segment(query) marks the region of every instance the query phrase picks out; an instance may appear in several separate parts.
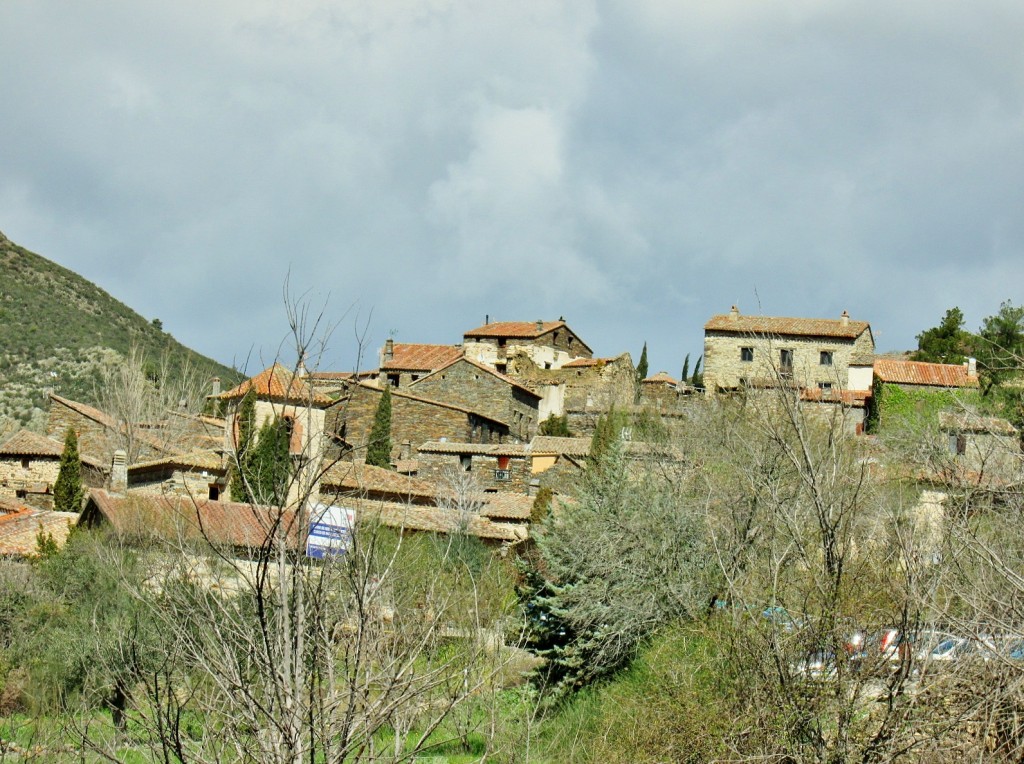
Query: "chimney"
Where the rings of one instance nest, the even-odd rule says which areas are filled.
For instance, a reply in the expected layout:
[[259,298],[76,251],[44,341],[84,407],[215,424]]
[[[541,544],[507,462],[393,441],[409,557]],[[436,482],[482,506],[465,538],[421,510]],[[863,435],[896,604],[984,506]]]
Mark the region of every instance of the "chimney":
[[221,382],[220,378],[215,376],[211,381],[211,396],[218,396],[221,392]]
[[388,338],[385,344],[382,359],[382,365],[393,360],[394,352],[394,345],[393,338]]
[[489,314],[485,314],[485,325],[488,325],[490,322],[489,318]]
[[114,452],[110,480],[110,488],[112,493],[119,494],[124,494],[127,490],[127,453],[123,450],[119,449]]
[[730,320],[737,320],[739,316],[739,312],[736,305],[732,305],[730,311],[729,316]]
[[969,357],[965,363],[967,371],[967,375],[970,377],[977,377],[977,360],[973,357]]
[[403,460],[407,460],[411,458],[411,441],[404,441],[401,445],[399,459]]
[[536,323],[536,331],[539,333],[543,332],[544,324],[543,320],[538,320]]
[[841,325],[846,328],[849,324],[849,316],[848,311],[844,310],[840,318]]

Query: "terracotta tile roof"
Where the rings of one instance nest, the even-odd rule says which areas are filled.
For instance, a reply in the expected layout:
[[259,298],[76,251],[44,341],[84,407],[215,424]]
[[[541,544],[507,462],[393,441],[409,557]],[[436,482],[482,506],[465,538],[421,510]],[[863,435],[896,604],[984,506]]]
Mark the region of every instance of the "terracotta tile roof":
[[489,444],[443,441],[431,441],[418,446],[417,450],[421,453],[468,454],[500,456],[523,457],[529,454],[528,446],[521,444]]
[[40,531],[50,534],[59,546],[63,546],[73,524],[78,521],[78,513],[46,511],[28,507],[20,507],[17,511],[0,513],[0,556],[15,556],[22,557],[35,555],[37,548],[37,539]]
[[529,520],[535,498],[524,494],[506,493],[497,494],[485,494],[484,504],[480,510],[480,515],[495,519]]
[[[32,456],[53,457],[59,459],[63,452],[63,443],[27,430],[21,430],[0,447],[0,456]],[[85,465],[98,469],[105,469],[106,465],[100,460],[85,454],[80,454],[80,461]]]
[[255,390],[258,397],[277,401],[323,406],[330,405],[333,401],[330,397],[315,391],[303,378],[296,375],[294,371],[286,368],[280,364],[276,363],[229,391],[223,393],[218,397],[225,400],[240,399],[251,389]]
[[845,325],[842,319],[815,319],[724,314],[713,316],[704,326],[705,331],[750,335],[779,336],[801,336],[855,339],[865,331],[870,331],[869,322],[849,320]]
[[135,494],[116,496],[101,490],[92,490],[79,524],[91,524],[102,518],[119,534],[138,537],[155,537],[173,541],[197,542],[206,541],[212,544],[243,548],[261,547],[274,531],[285,533],[289,547],[298,547],[299,529],[295,511],[240,503],[189,499],[184,497]]
[[663,371],[661,371],[656,374],[642,380],[643,383],[656,384],[666,384],[674,386],[678,385],[679,381],[673,378]]
[[99,423],[105,427],[112,429],[116,429],[117,425],[113,417],[98,409],[88,405],[62,397],[54,393],[50,393],[49,398]]
[[464,333],[464,337],[469,338],[481,337],[492,338],[535,338],[566,325],[564,321],[541,322],[533,321],[510,321],[506,322],[492,322]]
[[544,454],[556,454],[580,457],[586,457],[590,454],[591,438],[586,438],[545,436],[537,435],[530,444],[533,455]]
[[867,399],[871,397],[871,391],[847,390],[834,389],[827,391],[816,388],[803,388],[800,392],[801,399],[810,402],[839,403],[853,407],[862,407],[866,405]]
[[[500,424],[510,429],[511,427],[509,423],[486,414],[457,405],[442,401],[411,394],[402,390],[391,389],[392,398],[402,398],[430,405],[437,406],[469,415]],[[373,384],[362,382],[346,382],[345,384],[358,386],[363,389],[382,393],[382,389]],[[343,398],[331,403],[335,405],[344,406],[346,402]]]
[[157,467],[168,466],[196,470],[203,470],[220,473],[227,472],[223,456],[219,451],[206,449],[171,456],[160,459],[137,463],[128,467],[128,473],[142,472]]
[[360,499],[350,499],[342,503],[357,510],[357,519],[376,521],[388,526],[409,530],[444,533],[459,531],[488,540],[510,542],[522,541],[528,537],[528,526],[521,523],[497,522],[482,514],[471,514],[467,517],[457,510],[421,505],[412,505],[403,503]]
[[874,373],[882,382],[950,388],[979,387],[978,377],[968,375],[966,366],[961,364],[945,364],[885,359],[877,359],[874,363]]
[[513,387],[518,389],[540,400],[541,396],[510,377],[499,372],[495,369],[466,356],[459,356],[425,376],[411,384],[409,388],[413,388],[424,380],[428,379],[444,371],[454,365],[460,362],[465,362]]
[[401,343],[393,343],[393,358],[382,363],[381,370],[432,371],[450,363],[463,355],[462,346],[427,344]]
[[411,496],[433,497],[436,493],[436,487],[430,482],[371,465],[351,462],[336,462],[324,470],[321,480],[322,488],[337,488],[353,491],[368,491]]
[[596,366],[605,365],[615,360],[614,358],[579,358],[563,364],[561,368],[587,368]]

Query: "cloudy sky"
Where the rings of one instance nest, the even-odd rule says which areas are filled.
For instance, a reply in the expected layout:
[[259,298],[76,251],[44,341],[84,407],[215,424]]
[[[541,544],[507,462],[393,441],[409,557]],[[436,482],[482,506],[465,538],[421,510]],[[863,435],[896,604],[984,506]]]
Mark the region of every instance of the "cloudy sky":
[[565,319],[600,356],[650,347],[651,367],[678,374],[685,353],[700,354],[703,322],[736,302],[744,313],[869,319],[880,350],[913,347],[915,335],[958,304],[973,329],[1005,299],[1024,302],[1024,8],[1020,0],[778,0],[515,0],[179,0],[175,2],[2,0],[0,12],[0,230],[16,242],[80,273],[196,349],[228,363],[271,359],[286,334],[283,281],[336,325],[323,364],[335,369],[353,368],[356,326],[364,328],[372,363],[383,339],[454,343],[488,316],[503,320]]

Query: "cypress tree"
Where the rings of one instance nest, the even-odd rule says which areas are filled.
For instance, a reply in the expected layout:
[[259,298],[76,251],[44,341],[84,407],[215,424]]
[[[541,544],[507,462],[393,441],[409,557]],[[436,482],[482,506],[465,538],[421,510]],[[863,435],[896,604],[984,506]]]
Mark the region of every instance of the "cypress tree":
[[392,414],[390,385],[385,385],[375,416],[374,422],[370,435],[365,463],[386,469],[391,469],[391,420]]
[[645,341],[644,343],[640,358],[636,368],[637,381],[639,382],[648,377],[648,369],[647,346]]
[[689,382],[689,373],[690,355],[691,354],[687,353],[684,359],[680,381],[685,384]]
[[699,356],[696,362],[691,380],[692,386],[696,388],[703,388],[703,375],[701,372],[701,364],[703,356]]
[[229,484],[232,502],[251,502],[252,498],[247,488],[245,479],[249,454],[253,439],[256,397],[254,389],[250,389],[243,398],[239,406],[237,414],[237,421],[238,425],[235,462],[231,465],[231,472]]
[[78,442],[77,435],[72,428],[68,428],[65,439],[63,451],[59,463],[59,471],[54,486],[54,507],[55,511],[81,512],[84,496],[84,491],[81,475],[81,463],[78,448]]
[[291,477],[291,464],[289,431],[282,419],[277,418],[265,422],[261,428],[254,444],[249,449],[244,469],[251,494],[249,500],[256,503],[276,505],[284,503],[287,493],[288,482]]

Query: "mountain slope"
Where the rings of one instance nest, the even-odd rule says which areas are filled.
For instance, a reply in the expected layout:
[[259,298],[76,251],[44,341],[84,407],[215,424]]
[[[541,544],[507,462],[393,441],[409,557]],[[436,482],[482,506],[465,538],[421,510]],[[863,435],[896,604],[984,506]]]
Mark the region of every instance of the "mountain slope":
[[84,402],[95,403],[101,365],[123,358],[133,346],[153,360],[166,355],[173,369],[190,363],[204,378],[218,376],[228,384],[241,376],[234,370],[193,351],[83,277],[17,245],[0,233],[0,429],[8,429],[16,424],[38,426],[45,415],[49,391]]

